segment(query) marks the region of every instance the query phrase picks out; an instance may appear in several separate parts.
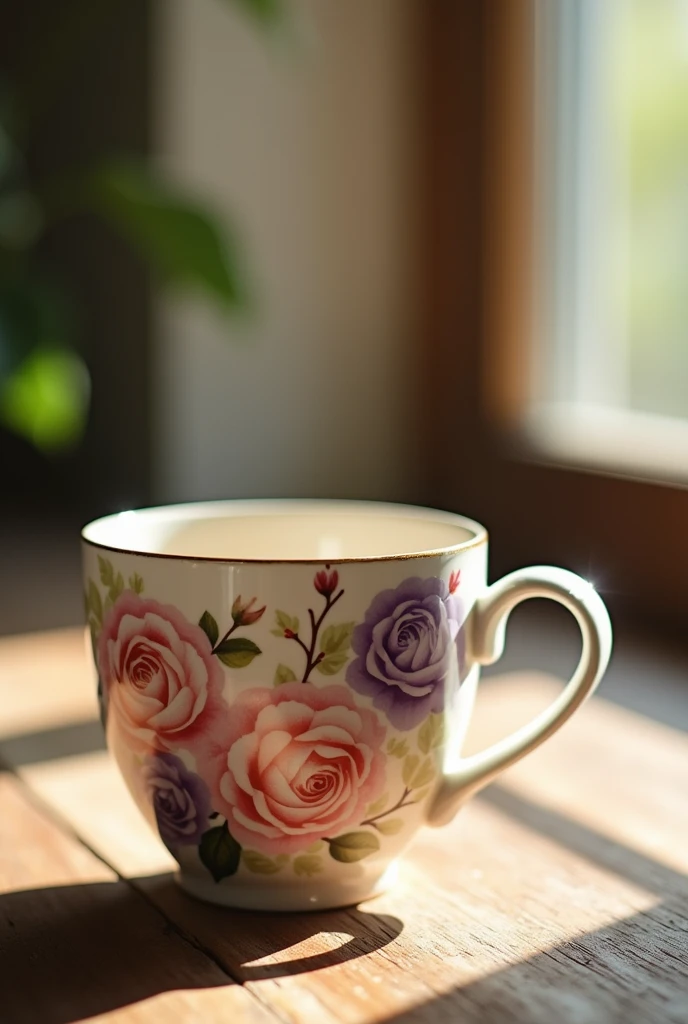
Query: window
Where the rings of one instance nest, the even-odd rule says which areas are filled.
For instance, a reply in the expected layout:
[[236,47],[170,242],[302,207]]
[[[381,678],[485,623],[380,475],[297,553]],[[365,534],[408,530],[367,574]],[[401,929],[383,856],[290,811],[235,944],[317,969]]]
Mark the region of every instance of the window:
[[685,639],[685,609],[688,605],[688,303],[688,0],[502,0],[462,5],[442,0],[427,6],[426,226],[424,320],[428,404],[423,411],[423,427],[432,424],[432,441],[423,450],[426,502],[472,514],[490,528],[492,574],[530,563],[562,564],[597,582],[617,619],[622,614],[672,627]]
[[538,0],[534,8],[535,200],[535,355],[527,433],[535,447],[570,461],[655,478],[688,477],[688,2],[684,0]]

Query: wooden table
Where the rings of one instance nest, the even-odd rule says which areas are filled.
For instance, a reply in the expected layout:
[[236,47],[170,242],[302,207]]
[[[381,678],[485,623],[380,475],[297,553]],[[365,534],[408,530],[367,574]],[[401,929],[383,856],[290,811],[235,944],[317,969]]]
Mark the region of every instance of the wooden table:
[[[62,1024],[83,1019],[144,1024],[151,1022],[276,1024],[512,1022],[527,1024],[586,1024],[688,1022],[688,736],[596,698],[556,737],[474,801],[445,830],[422,832],[407,856],[396,891],[353,909],[297,915],[266,915],[221,910],[195,902],[180,892],[171,879],[171,859],[140,818],[102,744],[81,632],[66,631],[0,640],[0,882],[0,1021],[4,1024]],[[472,741],[475,748],[525,720],[549,699],[557,684],[547,676],[511,676],[485,683]]]

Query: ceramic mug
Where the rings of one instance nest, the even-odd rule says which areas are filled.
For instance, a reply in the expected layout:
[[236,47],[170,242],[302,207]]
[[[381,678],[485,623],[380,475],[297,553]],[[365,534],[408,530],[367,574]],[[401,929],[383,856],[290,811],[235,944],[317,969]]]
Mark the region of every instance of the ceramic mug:
[[[413,507],[359,502],[239,501],[187,505],[121,513],[91,522],[82,533],[87,612],[108,744],[137,804],[179,864],[181,886],[203,900],[239,908],[298,910],[353,904],[388,887],[398,856],[421,826],[447,823],[466,799],[559,728],[597,685],[611,654],[611,628],[606,608],[590,584],[568,571],[544,566],[520,570],[487,587],[487,533],[481,525],[458,515]],[[462,759],[461,748],[469,723],[481,666],[500,658],[508,615],[516,604],[530,597],[549,597],[570,609],[584,636],[580,665],[558,699],[528,725],[479,754]]]

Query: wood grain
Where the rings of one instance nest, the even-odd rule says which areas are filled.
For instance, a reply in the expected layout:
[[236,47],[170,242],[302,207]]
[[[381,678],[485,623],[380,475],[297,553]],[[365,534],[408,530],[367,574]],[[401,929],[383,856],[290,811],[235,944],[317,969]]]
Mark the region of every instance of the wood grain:
[[[395,891],[354,909],[299,915],[254,914],[216,909],[189,899],[171,881],[169,857],[137,813],[111,760],[101,751],[17,765],[23,781],[87,844],[130,883],[155,919],[167,921],[174,944],[207,951],[212,968],[242,985],[185,991],[183,1006],[192,1014],[204,999],[241,992],[250,1013],[268,1014],[290,1024],[473,1021],[591,1024],[684,1024],[688,1003],[688,902],[686,833],[688,742],[685,734],[595,699],[553,740],[508,773],[502,783],[471,803],[447,829],[421,832],[406,856]],[[549,700],[558,687],[550,678],[525,675],[490,681],[481,696],[471,743],[475,749],[513,728]],[[126,1021],[164,1020],[170,994],[161,983],[151,1002],[143,995],[131,1001]],[[83,667],[68,683],[75,690],[89,686]],[[204,1003],[211,1021],[220,1003]]]
[[[268,1024],[275,1019],[244,989],[232,983],[226,972],[196,946],[181,937],[149,902],[33,804],[16,778],[0,772],[0,1020],[5,1024],[63,1024],[89,1017],[129,1024],[147,1021],[184,1024],[235,1014],[252,1024]],[[147,1007],[144,1016],[137,1004]]]

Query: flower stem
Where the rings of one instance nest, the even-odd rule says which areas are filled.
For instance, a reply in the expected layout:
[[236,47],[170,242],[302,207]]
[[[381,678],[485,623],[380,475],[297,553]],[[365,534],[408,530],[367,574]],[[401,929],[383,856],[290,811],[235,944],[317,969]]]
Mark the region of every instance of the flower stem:
[[241,624],[238,622],[234,622],[230,628],[226,633],[216,644],[213,648],[211,653],[215,654],[219,648],[231,635],[238,627]]
[[404,791],[400,799],[394,806],[375,815],[361,822],[361,825],[370,825],[377,829],[375,822],[402,808],[413,804],[417,801],[407,801],[406,799],[412,792],[411,788],[405,787]]
[[315,653],[319,630],[327,614],[336,603],[344,595],[344,589],[342,589],[333,597],[329,594],[326,595],[324,608],[317,620],[312,609],[308,609],[309,618],[311,623],[311,641],[309,649],[302,643],[307,655],[306,667],[302,682],[307,682],[311,673],[318,663],[323,660],[324,654],[322,652],[317,655]]

